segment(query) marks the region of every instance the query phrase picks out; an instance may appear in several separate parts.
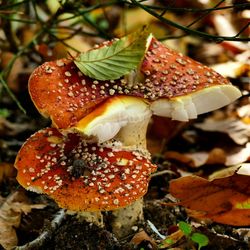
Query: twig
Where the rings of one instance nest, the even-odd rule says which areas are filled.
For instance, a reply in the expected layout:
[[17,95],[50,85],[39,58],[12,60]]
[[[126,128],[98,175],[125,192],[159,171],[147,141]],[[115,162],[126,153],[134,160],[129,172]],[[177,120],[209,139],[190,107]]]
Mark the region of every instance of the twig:
[[90,19],[86,13],[84,14],[83,15],[83,16],[86,22],[98,31],[99,33],[98,35],[106,39],[111,39],[112,37],[104,31],[94,22]]
[[229,5],[221,7],[213,8],[199,9],[201,8],[181,8],[160,6],[148,5],[144,5],[151,9],[159,10],[163,10],[165,9],[169,10],[173,12],[199,12],[216,11],[229,9],[238,8],[248,8],[250,7],[250,3],[243,3],[241,4]]
[[18,47],[17,43],[13,34],[10,20],[6,19],[7,20],[3,20],[3,29],[5,36],[9,43],[10,47],[10,51],[14,53],[16,53],[18,51]]
[[9,87],[5,79],[7,79],[15,62],[27,49],[33,45],[43,32],[43,30],[41,30],[33,39],[33,40],[20,50],[14,55],[6,67],[1,73],[0,71],[0,82],[2,85],[6,90],[9,95],[17,105],[20,109],[22,112],[26,114],[26,110],[24,109],[16,97]]
[[161,170],[163,171],[159,171],[157,172],[152,174],[151,177],[151,178],[163,175],[168,174],[172,174],[176,175],[176,173],[170,170]]
[[[85,8],[82,10],[78,10],[78,12],[73,14],[76,14],[73,16],[62,19],[57,20],[56,23],[59,23],[65,21],[70,20],[78,16],[82,16],[84,14],[88,13],[92,11],[103,7],[107,7],[119,3],[119,1],[112,1],[110,2],[98,4]],[[121,4],[124,1],[120,1]]]
[[191,27],[191,26],[199,21],[205,17],[218,8],[218,6],[222,4],[224,1],[225,3],[225,0],[221,0],[220,2],[215,5],[212,9],[208,10],[193,21],[185,27],[187,27],[187,28]]
[[60,226],[66,215],[65,211],[62,208],[56,215],[52,221],[51,222],[50,228],[46,229],[34,240],[22,246],[19,246],[15,247],[15,250],[26,250],[37,249],[42,246],[45,242],[51,238],[54,231]]
[[35,24],[36,22],[35,20],[25,19],[14,18],[10,16],[7,16],[1,13],[0,12],[0,16],[2,19],[6,19],[14,22],[26,23],[31,24]]
[[11,9],[17,6],[19,6],[25,3],[31,2],[29,1],[31,0],[23,0],[25,1],[16,2],[12,4],[6,5],[4,5],[0,6],[0,10]]
[[2,85],[6,90],[9,95],[17,105],[20,110],[25,114],[26,114],[26,111],[18,100],[14,94],[10,89],[8,86],[8,85],[4,79],[1,73],[0,75],[0,81]]
[[241,37],[229,36],[231,37],[226,36],[222,36],[212,35],[205,32],[203,32],[196,30],[190,29],[185,26],[181,25],[180,24],[165,18],[160,15],[154,11],[153,11],[145,5],[143,5],[139,3],[135,0],[131,0],[132,3],[137,6],[143,9],[147,12],[155,17],[162,22],[166,24],[174,27],[178,29],[182,30],[187,33],[193,35],[205,38],[207,38],[210,40],[214,40],[218,42],[227,41],[250,41],[250,38],[248,37]]
[[59,38],[51,32],[49,30],[49,34],[57,41],[60,42],[65,46],[69,48],[78,53],[80,53],[80,51],[68,44],[64,41],[66,39],[61,39]]
[[148,225],[149,225],[153,232],[157,234],[161,239],[165,239],[166,237],[166,236],[161,234],[155,226],[151,221],[147,220]]
[[238,36],[243,32],[250,26],[250,22],[249,22],[244,26],[243,27],[235,36],[236,38]]

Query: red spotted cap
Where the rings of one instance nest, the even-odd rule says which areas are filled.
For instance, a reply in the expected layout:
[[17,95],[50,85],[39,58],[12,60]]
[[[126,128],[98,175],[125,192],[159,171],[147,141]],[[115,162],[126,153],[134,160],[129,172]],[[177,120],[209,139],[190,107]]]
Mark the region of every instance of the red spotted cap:
[[144,98],[148,98],[152,101],[151,108],[154,114],[161,116],[169,117],[175,120],[185,121],[196,118],[198,114],[205,113],[222,107],[232,102],[241,96],[241,92],[228,81],[228,80],[212,69],[204,65],[165,46],[153,37],[152,38],[150,45],[142,63],[141,72],[144,76],[145,80],[145,86],[143,90],[145,93]]
[[76,134],[69,134],[65,138],[56,128],[46,128],[36,133],[28,139],[19,152],[16,159],[15,166],[18,171],[17,180],[26,189],[40,193],[44,193],[48,195],[58,203],[60,207],[75,211],[88,211],[111,210],[127,206],[143,196],[147,191],[150,174],[156,170],[156,166],[150,162],[150,158],[147,151],[141,151],[137,150],[133,151],[123,150],[118,142],[112,141],[107,144],[87,144]]
[[[64,59],[45,63],[36,69],[31,76],[29,82],[29,91],[32,99],[37,108],[43,115],[51,118],[55,127],[59,129],[64,129],[73,128],[89,136],[94,135],[99,137],[99,142],[107,139],[113,138],[114,134],[99,136],[95,125],[98,117],[98,124],[104,124],[104,128],[110,128],[115,131],[119,131],[121,127],[125,126],[132,120],[137,119],[138,114],[143,113],[143,117],[147,117],[150,112],[159,116],[169,117],[175,120],[185,121],[196,118],[198,114],[205,113],[217,109],[230,103],[241,96],[240,91],[235,87],[225,78],[213,70],[175,51],[168,48],[151,36],[150,35],[149,46],[142,62],[139,72],[114,80],[101,81],[89,78],[81,73],[71,59]],[[136,103],[140,103],[140,110],[134,109]],[[106,43],[105,46],[110,46],[111,43]]]

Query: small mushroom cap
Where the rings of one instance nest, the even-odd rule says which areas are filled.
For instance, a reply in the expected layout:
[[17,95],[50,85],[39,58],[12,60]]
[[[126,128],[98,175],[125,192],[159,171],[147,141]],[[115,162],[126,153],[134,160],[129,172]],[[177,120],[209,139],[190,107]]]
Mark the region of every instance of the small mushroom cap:
[[144,195],[147,191],[150,174],[156,170],[156,166],[151,163],[147,151],[127,151],[121,149],[118,142],[111,142],[112,149],[107,145],[87,144],[76,134],[70,134],[66,137],[62,136],[56,128],[47,128],[36,133],[28,139],[19,152],[15,164],[18,171],[17,180],[23,187],[29,190],[41,193],[46,193],[58,203],[60,207],[75,211],[88,211],[111,210],[126,206],[132,203]]
[[145,85],[147,86],[148,98],[156,101],[152,102],[151,108],[154,114],[161,116],[169,117],[175,120],[185,121],[196,118],[198,114],[205,113],[222,107],[232,102],[241,96],[241,92],[236,87],[232,86],[228,80],[212,69],[192,59],[166,47],[154,38],[152,40],[141,66],[141,71],[145,78]]
[[73,129],[81,132],[88,136],[95,136],[98,138],[98,142],[101,143],[111,139],[119,132],[121,128],[126,126],[128,124],[133,124],[142,123],[145,121],[149,122],[147,118],[151,116],[151,111],[148,104],[144,99],[135,97],[127,96],[116,96],[109,99],[100,105],[92,112],[79,121]]

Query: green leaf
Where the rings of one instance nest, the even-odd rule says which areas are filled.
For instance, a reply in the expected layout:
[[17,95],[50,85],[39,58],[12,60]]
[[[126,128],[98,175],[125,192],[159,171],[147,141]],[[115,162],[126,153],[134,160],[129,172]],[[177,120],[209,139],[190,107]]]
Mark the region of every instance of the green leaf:
[[179,229],[187,236],[188,236],[190,235],[192,231],[192,227],[187,223],[183,221],[180,221],[178,224]]
[[112,80],[117,79],[126,74],[127,74],[137,67],[141,61],[145,53],[149,34],[146,30],[141,31],[133,33],[118,40],[111,43],[111,45],[105,46],[98,49],[91,50],[85,53],[82,53],[74,62],[81,72],[90,77],[99,80]]
[[208,245],[209,241],[208,237],[206,235],[199,233],[193,233],[191,237],[191,240],[199,245],[199,249],[198,247],[199,250],[201,249],[201,247]]
[[169,244],[173,244],[174,242],[174,240],[170,238],[166,239],[162,242]]
[[10,113],[8,109],[4,108],[0,108],[0,117],[6,118],[11,115],[10,114]]
[[245,201],[241,203],[236,203],[235,208],[240,209],[250,209],[250,200],[246,200],[248,201]]

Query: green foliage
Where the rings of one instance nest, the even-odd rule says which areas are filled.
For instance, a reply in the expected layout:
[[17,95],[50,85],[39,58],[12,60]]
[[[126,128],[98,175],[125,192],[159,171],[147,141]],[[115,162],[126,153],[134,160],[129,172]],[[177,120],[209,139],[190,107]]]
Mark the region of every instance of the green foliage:
[[170,239],[165,239],[164,242],[166,242],[168,244],[173,244],[174,242],[174,240]]
[[0,108],[0,117],[7,118],[10,114],[9,110],[5,108]]
[[180,221],[178,224],[179,229],[187,236],[188,236],[190,235],[192,231],[192,227],[187,223],[183,221]]
[[178,224],[179,229],[191,240],[195,243],[199,244],[198,245],[198,250],[199,250],[204,246],[208,245],[209,241],[208,237],[205,235],[200,233],[192,232],[192,226],[187,223],[183,221],[180,221]]
[[146,49],[146,45],[148,40],[149,35],[147,31],[143,31],[141,32],[136,32],[122,38],[114,42],[110,45],[102,47],[98,49],[91,50],[85,53],[82,53],[74,62],[81,72],[90,77],[99,80],[112,80],[117,79],[126,74],[127,74],[137,67],[141,61]]
[[191,237],[191,240],[199,245],[198,249],[200,250],[201,248],[202,247],[208,245],[209,241],[208,237],[206,235],[199,233],[193,233]]

